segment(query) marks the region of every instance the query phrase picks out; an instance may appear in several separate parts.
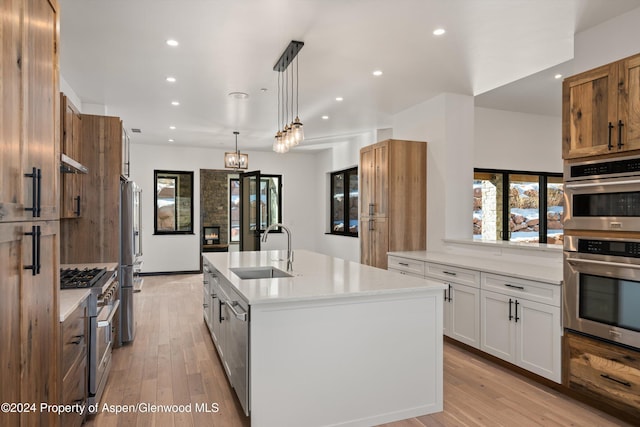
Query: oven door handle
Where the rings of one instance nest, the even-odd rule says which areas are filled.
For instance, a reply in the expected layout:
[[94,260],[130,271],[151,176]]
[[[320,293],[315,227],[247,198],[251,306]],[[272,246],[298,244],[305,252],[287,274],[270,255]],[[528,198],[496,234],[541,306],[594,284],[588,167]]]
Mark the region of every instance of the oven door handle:
[[638,180],[624,180],[622,181],[601,182],[595,183],[565,183],[565,189],[584,188],[593,187],[605,186],[624,185],[638,185]]
[[631,264],[614,262],[602,261],[582,259],[567,259],[567,262],[571,264],[587,264],[600,265],[614,267],[625,268],[640,269],[640,265],[636,264]]

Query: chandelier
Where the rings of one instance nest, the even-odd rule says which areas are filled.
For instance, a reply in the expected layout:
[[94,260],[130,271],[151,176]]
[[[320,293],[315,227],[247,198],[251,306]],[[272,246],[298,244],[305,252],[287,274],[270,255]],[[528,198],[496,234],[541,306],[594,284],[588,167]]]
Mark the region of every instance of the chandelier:
[[[277,131],[273,145],[273,150],[278,153],[286,153],[292,147],[297,145],[304,140],[304,136],[303,125],[299,117],[298,109],[299,105],[299,70],[297,54],[305,44],[299,41],[291,41],[274,66],[273,69],[278,72],[278,116]],[[293,61],[296,58],[295,69],[295,79],[293,71],[289,72],[289,66]],[[291,85],[291,111],[289,111],[289,82]],[[296,105],[295,119],[293,118],[294,112],[294,98]],[[295,82],[295,92],[294,89],[294,80]]]
[[238,144],[237,140],[239,133],[237,130],[232,133],[235,135],[235,152],[225,152],[224,163],[224,168],[241,169],[248,169],[248,154],[241,154],[238,150]]

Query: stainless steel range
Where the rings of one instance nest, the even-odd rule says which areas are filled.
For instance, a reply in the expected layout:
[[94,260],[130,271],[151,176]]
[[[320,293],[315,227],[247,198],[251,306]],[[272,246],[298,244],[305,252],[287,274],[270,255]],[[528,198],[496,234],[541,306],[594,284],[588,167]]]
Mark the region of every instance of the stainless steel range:
[[119,297],[119,287],[117,279],[117,269],[109,270],[105,268],[62,268],[60,272],[61,284],[61,289],[89,288],[91,292],[88,301],[89,333],[88,364],[88,404],[92,405],[100,402],[101,398],[111,366],[111,356],[114,338],[114,333],[117,327],[114,323],[117,315],[120,302]]

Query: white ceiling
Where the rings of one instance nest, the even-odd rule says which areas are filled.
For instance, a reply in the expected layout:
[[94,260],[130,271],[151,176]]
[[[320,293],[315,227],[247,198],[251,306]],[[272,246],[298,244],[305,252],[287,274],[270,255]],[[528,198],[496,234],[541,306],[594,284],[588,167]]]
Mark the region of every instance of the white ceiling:
[[[299,54],[300,116],[305,125],[306,145],[320,144],[339,136],[391,126],[391,115],[444,92],[477,95],[476,105],[542,114],[560,114],[560,81],[551,77],[573,58],[573,34],[640,6],[639,0],[169,0],[61,0],[61,74],[84,104],[104,104],[107,114],[121,116],[127,128],[141,128],[142,134],[132,134],[132,142],[166,144],[171,137],[177,146],[233,147],[233,130],[239,130],[239,149],[270,149],[277,127],[277,73],[272,68],[291,39],[306,43]],[[234,99],[227,95],[234,90],[249,93],[249,99]],[[441,26],[448,32],[437,38],[431,32]],[[165,42],[172,37],[181,44],[170,48]],[[166,76],[176,76],[177,83],[166,83]],[[378,78],[371,75],[376,68],[385,72]],[[182,104],[176,108],[169,103],[176,99]]]

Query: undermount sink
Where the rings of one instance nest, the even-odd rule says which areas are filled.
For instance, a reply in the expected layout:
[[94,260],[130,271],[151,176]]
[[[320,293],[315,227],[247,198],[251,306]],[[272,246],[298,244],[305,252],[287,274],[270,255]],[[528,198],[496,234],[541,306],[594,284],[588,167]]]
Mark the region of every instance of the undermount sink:
[[253,279],[274,278],[293,277],[292,275],[286,272],[276,268],[272,267],[247,267],[245,268],[229,268],[233,273],[241,279]]

